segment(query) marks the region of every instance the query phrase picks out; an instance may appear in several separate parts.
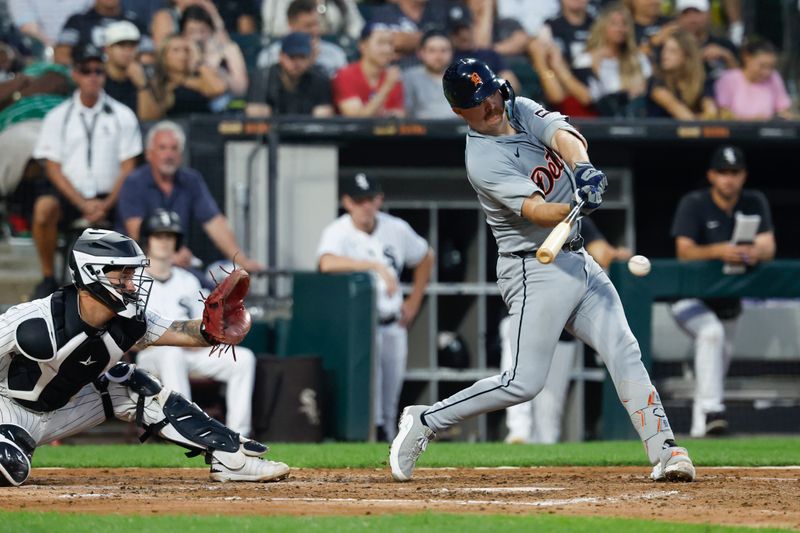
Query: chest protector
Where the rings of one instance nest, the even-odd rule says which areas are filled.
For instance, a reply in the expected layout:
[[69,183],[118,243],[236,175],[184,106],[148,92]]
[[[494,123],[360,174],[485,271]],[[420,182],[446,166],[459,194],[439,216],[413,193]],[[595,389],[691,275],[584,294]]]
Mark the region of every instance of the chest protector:
[[91,383],[120,360],[123,354],[135,344],[146,332],[146,323],[136,319],[128,319],[116,316],[102,329],[93,328],[81,320],[78,310],[78,291],[73,285],[61,288],[52,295],[50,304],[51,320],[39,317],[26,320],[19,324],[16,331],[17,352],[13,354],[8,373],[8,395],[24,407],[41,412],[53,411],[62,407],[87,384]]

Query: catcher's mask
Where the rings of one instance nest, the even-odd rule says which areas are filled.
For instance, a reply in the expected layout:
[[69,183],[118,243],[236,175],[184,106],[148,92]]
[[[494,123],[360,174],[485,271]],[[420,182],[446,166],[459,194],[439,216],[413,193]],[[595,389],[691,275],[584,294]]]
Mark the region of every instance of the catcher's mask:
[[443,89],[445,97],[453,108],[467,109],[477,106],[490,96],[499,90],[505,102],[509,103],[509,116],[513,111],[515,94],[509,82],[497,76],[487,64],[477,59],[469,58],[463,58],[452,63],[445,72],[443,76]]
[[145,268],[149,265],[149,261],[135,241],[114,231],[91,229],[85,230],[74,244],[69,259],[69,267],[73,283],[80,289],[86,290],[96,299],[122,317],[143,320],[153,280],[145,274]]

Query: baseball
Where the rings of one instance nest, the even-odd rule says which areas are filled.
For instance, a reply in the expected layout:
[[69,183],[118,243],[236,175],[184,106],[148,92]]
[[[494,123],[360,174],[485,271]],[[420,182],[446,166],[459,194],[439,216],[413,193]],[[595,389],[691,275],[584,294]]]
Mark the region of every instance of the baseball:
[[650,273],[651,268],[651,264],[648,258],[644,256],[640,255],[635,255],[629,259],[628,263],[628,267],[631,273],[637,276],[645,276]]

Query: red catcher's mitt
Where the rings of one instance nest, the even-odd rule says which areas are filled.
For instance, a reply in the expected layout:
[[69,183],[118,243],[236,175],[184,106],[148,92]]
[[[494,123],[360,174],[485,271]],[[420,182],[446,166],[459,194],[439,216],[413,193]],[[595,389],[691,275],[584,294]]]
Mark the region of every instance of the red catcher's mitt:
[[250,330],[251,324],[251,317],[244,305],[244,299],[248,291],[250,282],[249,274],[241,268],[236,268],[220,283],[214,289],[205,300],[202,323],[203,335],[211,345],[235,345],[241,342]]

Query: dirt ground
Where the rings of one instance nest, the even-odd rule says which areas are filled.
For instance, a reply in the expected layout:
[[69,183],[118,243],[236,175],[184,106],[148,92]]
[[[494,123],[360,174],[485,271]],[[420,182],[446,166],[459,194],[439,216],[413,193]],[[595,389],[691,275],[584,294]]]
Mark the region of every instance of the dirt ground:
[[700,468],[695,484],[653,483],[642,467],[542,468],[442,469],[418,469],[412,482],[392,483],[388,470],[360,469],[295,469],[287,480],[268,484],[211,482],[205,469],[35,469],[23,488],[0,488],[0,508],[7,510],[145,514],[162,513],[166,514],[301,515],[361,515],[428,511],[462,513],[521,514],[544,513],[629,517],[700,523],[800,528],[800,468],[747,469],[743,468]]

